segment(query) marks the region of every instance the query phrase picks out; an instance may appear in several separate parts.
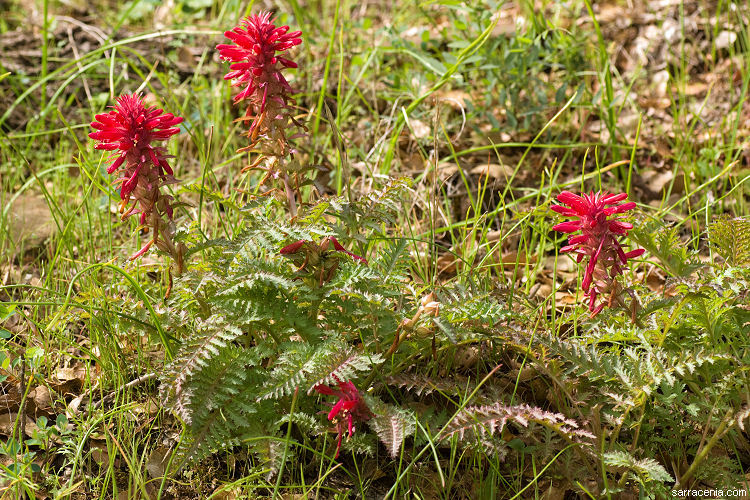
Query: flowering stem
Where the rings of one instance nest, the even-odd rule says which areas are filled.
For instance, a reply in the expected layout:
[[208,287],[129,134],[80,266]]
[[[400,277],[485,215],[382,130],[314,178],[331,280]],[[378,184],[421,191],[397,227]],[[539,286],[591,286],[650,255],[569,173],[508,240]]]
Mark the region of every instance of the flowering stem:
[[291,218],[295,218],[297,214],[296,199],[295,201],[296,196],[290,185],[288,176],[286,172],[284,172],[283,177],[283,182],[286,196],[288,201]]
[[[636,207],[635,202],[619,203],[628,198],[626,193],[612,194],[601,192],[578,195],[563,190],[556,199],[563,205],[553,205],[549,207],[555,212],[574,219],[557,224],[551,229],[570,234],[567,245],[560,249],[561,253],[570,252],[576,255],[576,263],[586,262],[586,267],[581,287],[588,299],[590,316],[594,317],[605,307],[626,306],[622,296],[623,288],[617,280],[627,265],[628,260],[642,255],[645,250],[641,249],[625,252],[617,238],[626,235],[633,225],[620,219],[622,215]],[[630,313],[635,320],[637,312],[633,309]],[[634,298],[633,308],[637,307],[637,302]]]
[[299,67],[282,53],[302,43],[301,31],[289,31],[289,26],[276,26],[271,12],[262,12],[245,18],[234,28],[225,32],[225,36],[233,43],[217,45],[221,59],[231,63],[229,72],[223,78],[242,90],[234,97],[234,103],[247,102],[246,113],[238,120],[251,122],[246,135],[250,144],[237,152],[252,150],[259,153],[258,158],[242,170],[242,172],[258,168],[267,172],[256,188],[256,192],[267,179],[279,179],[283,185],[292,218],[296,217],[297,213],[295,194],[289,182],[289,168],[283,160],[288,157],[294,160],[295,151],[287,138],[293,127],[306,128],[294,119],[295,102],[294,97],[295,92],[283,74],[284,69]]
[[139,258],[154,246],[169,254],[177,264],[177,270],[180,274],[184,268],[183,260],[185,247],[174,242],[175,226],[173,219],[172,196],[161,191],[165,186],[177,182],[168,161],[172,156],[168,155],[166,147],[156,144],[180,133],[179,125],[183,119],[154,106],[147,107],[139,93],[121,95],[110,112],[97,115],[91,125],[94,130],[89,137],[98,141],[94,148],[111,152],[107,172],[111,174],[119,171],[120,178],[114,182],[120,186],[120,211],[123,220],[136,213],[140,213],[139,224],[151,230],[151,240],[129,259]]

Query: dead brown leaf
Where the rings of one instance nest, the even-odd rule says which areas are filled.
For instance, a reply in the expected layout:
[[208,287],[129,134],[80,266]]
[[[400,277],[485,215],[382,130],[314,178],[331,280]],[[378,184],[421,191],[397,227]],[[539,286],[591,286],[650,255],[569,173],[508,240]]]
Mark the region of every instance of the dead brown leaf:
[[166,469],[171,453],[170,447],[160,446],[152,451],[146,463],[146,469],[149,475],[152,479],[156,479],[164,477]]
[[[29,391],[29,400],[34,406],[33,412],[37,417],[40,413],[47,417],[51,417],[54,413],[52,397],[50,389],[42,384]],[[29,408],[26,411],[28,412],[33,409]]]
[[10,210],[10,228],[9,235],[16,246],[24,244],[28,247],[39,247],[56,232],[57,228],[45,198],[39,195],[31,194],[22,194],[12,204]]
[[473,167],[470,171],[471,174],[487,176],[496,180],[505,181],[513,175],[514,169],[508,165],[490,164]]
[[[7,436],[10,436],[17,432],[16,425],[20,424],[17,411],[10,413],[6,413],[0,414],[0,434]],[[25,433],[27,437],[32,437],[33,434],[37,427],[34,421],[29,417],[25,415]]]

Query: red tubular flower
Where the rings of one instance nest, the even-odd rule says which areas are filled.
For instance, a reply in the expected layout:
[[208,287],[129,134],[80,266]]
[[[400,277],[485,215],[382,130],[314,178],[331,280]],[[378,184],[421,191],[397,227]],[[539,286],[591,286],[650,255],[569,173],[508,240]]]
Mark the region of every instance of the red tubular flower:
[[[89,134],[90,138],[100,141],[94,148],[114,152],[110,160],[114,159],[107,169],[108,174],[122,168],[122,177],[115,182],[121,185],[120,194],[122,201],[120,209],[123,220],[134,213],[137,207],[140,212],[140,223],[153,229],[154,238],[130,259],[140,257],[154,244],[175,257],[176,253],[171,237],[170,224],[161,218],[165,214],[170,221],[173,217],[172,197],[161,193],[161,186],[176,182],[172,170],[167,161],[166,148],[159,146],[153,146],[153,142],[166,140],[180,131],[177,125],[184,120],[153,106],[146,108],[140,94],[125,94],[120,97],[110,113],[96,115],[96,120],[90,124],[96,131]],[[163,238],[157,238],[161,231]]]
[[368,261],[365,258],[348,251],[339,243],[335,237],[330,237],[330,240],[333,245],[335,250],[347,254],[355,260],[363,264],[367,265]]
[[234,80],[233,86],[245,87],[234,99],[235,103],[245,99],[251,101],[246,115],[255,114],[249,134],[253,143],[260,134],[270,134],[270,139],[277,140],[271,125],[288,106],[292,99],[293,90],[281,72],[281,68],[296,68],[297,64],[288,59],[277,54],[302,43],[301,31],[288,32],[289,26],[275,27],[269,11],[242,19],[241,24],[224,34],[237,45],[221,44],[217,46],[221,59],[231,61],[230,72],[225,75],[225,80]]
[[320,286],[324,282],[329,281],[338,267],[338,258],[332,256],[330,252],[329,247],[332,243],[334,251],[347,254],[360,263],[367,265],[368,261],[365,258],[348,251],[341,245],[335,237],[325,237],[319,245],[312,241],[300,240],[283,247],[279,252],[280,255],[290,258],[298,267],[298,271],[309,271],[318,279]]
[[298,241],[288,245],[282,248],[279,253],[282,255],[288,255],[288,256],[297,254],[304,247],[306,243],[310,243],[305,240],[298,240]]
[[[632,229],[632,224],[610,217],[622,214],[635,208],[634,201],[616,205],[627,198],[627,194],[590,193],[579,196],[564,190],[556,199],[567,206],[551,205],[552,210],[566,216],[578,218],[577,220],[560,223],[554,226],[553,230],[565,233],[573,233],[580,230],[581,234],[569,237],[567,246],[562,248],[560,252],[573,252],[577,254],[576,260],[580,263],[585,257],[589,258],[582,283],[582,287],[589,301],[589,309],[593,318],[607,305],[625,305],[620,295],[621,290],[616,278],[623,273],[623,267],[627,265],[627,260],[641,255],[645,252],[642,248],[625,253],[617,238],[620,235],[627,235],[628,230]],[[596,305],[597,298],[606,293],[610,294],[608,302]]]
[[340,450],[343,435],[347,431],[350,438],[355,431],[355,422],[363,422],[369,420],[373,415],[369,408],[361,398],[358,390],[352,382],[342,382],[337,379],[338,383],[338,390],[332,388],[328,386],[320,385],[315,386],[314,390],[321,394],[335,396],[339,399],[332,407],[328,414],[328,420],[334,423],[336,432],[338,433],[336,454],[334,458],[338,458]]

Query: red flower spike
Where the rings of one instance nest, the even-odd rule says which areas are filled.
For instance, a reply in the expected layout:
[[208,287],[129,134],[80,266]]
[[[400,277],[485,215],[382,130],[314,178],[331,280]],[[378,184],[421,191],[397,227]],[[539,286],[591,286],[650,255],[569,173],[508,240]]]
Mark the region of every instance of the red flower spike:
[[231,30],[225,32],[225,36],[237,45],[221,44],[217,46],[221,59],[233,62],[230,66],[230,72],[225,75],[225,80],[234,80],[233,86],[246,86],[234,99],[236,103],[244,99],[254,99],[260,106],[258,113],[263,113],[268,100],[280,98],[284,106],[293,92],[277,65],[286,68],[297,68],[296,63],[275,54],[287,50],[302,43],[301,31],[288,33],[289,26],[275,27],[270,11],[244,18],[240,24]]
[[248,104],[245,116],[238,119],[250,123],[247,133],[250,145],[237,151],[255,151],[260,156],[242,171],[257,169],[267,172],[259,185],[270,179],[279,179],[283,185],[283,190],[288,200],[291,217],[295,217],[297,209],[296,194],[290,177],[293,173],[299,191],[300,166],[295,163],[294,150],[288,140],[299,136],[297,132],[288,133],[293,128],[306,129],[294,117],[294,91],[282,73],[284,68],[296,68],[297,64],[280,54],[302,43],[300,31],[289,32],[289,26],[276,26],[270,12],[262,12],[242,20],[239,25],[224,34],[234,44],[221,44],[217,46],[221,59],[232,63],[224,79],[233,81],[232,85],[242,88],[234,99],[235,103],[246,100]]
[[109,113],[96,115],[96,120],[90,124],[96,131],[89,134],[90,138],[100,141],[94,148],[99,150],[119,151],[111,157],[115,159],[106,171],[111,174],[126,162],[125,179],[132,180],[129,189],[120,191],[122,199],[127,199],[128,194],[134,189],[135,183],[132,179],[136,176],[137,172],[148,161],[155,167],[158,176],[172,175],[173,171],[167,162],[164,148],[151,146],[153,141],[165,140],[181,130],[175,126],[184,120],[170,113],[164,114],[162,109],[146,108],[140,95],[136,94],[122,95]]
[[[147,108],[139,94],[126,94],[119,97],[115,106],[107,113],[96,115],[96,120],[90,124],[96,130],[88,136],[98,141],[94,149],[113,151],[107,170],[110,174],[121,168],[122,176],[116,182],[120,187],[121,204],[120,211],[123,219],[140,212],[140,224],[149,226],[153,231],[153,237],[143,248],[130,258],[134,259],[141,256],[154,244],[174,257],[181,267],[181,258],[172,241],[173,225],[172,197],[161,193],[162,186],[176,182],[164,147],[154,145],[154,141],[163,141],[180,132],[177,126],[184,120],[153,106]],[[162,219],[166,215],[168,222]]]
[[[577,218],[578,220],[562,222],[554,226],[553,230],[565,233],[573,233],[580,230],[582,234],[569,236],[568,244],[559,251],[577,253],[576,261],[580,263],[585,258],[589,258],[582,283],[582,289],[588,298],[591,317],[595,316],[607,305],[625,305],[620,295],[622,290],[616,279],[621,274],[628,260],[642,255],[646,250],[640,249],[624,252],[616,236],[625,235],[632,228],[632,224],[608,217],[626,213],[637,206],[632,202],[615,205],[627,198],[627,194],[590,193],[579,196],[564,190],[556,199],[568,206],[552,205],[552,210],[563,215]],[[596,304],[598,297],[609,293],[609,299],[606,303]]]
[[338,458],[342,440],[344,434],[348,432],[348,437],[351,437],[355,431],[355,423],[369,420],[373,415],[369,408],[361,398],[358,390],[352,382],[342,382],[337,379],[338,383],[338,389],[334,389],[328,386],[322,385],[315,386],[314,390],[321,394],[326,395],[335,396],[339,399],[333,405],[327,416],[328,420],[334,423],[334,430],[338,433],[336,454],[334,458]]

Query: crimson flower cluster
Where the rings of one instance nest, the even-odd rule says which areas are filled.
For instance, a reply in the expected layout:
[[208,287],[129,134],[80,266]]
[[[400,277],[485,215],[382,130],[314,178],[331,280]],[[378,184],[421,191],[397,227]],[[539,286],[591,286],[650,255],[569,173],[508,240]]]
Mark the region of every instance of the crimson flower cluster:
[[240,24],[224,34],[235,44],[221,44],[217,46],[221,59],[231,62],[230,71],[224,78],[233,81],[232,85],[242,89],[233,100],[238,103],[246,100],[249,106],[242,120],[251,122],[247,135],[251,143],[240,151],[254,150],[261,154],[244,170],[259,169],[267,172],[259,184],[263,184],[266,180],[280,178],[287,198],[292,216],[296,216],[296,196],[291,187],[289,172],[299,172],[299,166],[294,162],[293,153],[289,140],[299,134],[287,137],[287,132],[290,128],[305,129],[293,116],[294,105],[293,90],[282,73],[282,69],[298,67],[296,63],[278,54],[302,43],[301,31],[289,32],[289,26],[274,26],[270,11],[244,18]]
[[91,125],[96,131],[89,134],[90,138],[97,140],[96,149],[114,152],[106,172],[111,174],[121,168],[121,177],[114,182],[120,185],[120,211],[123,220],[136,213],[140,213],[140,224],[152,230],[152,239],[130,258],[141,257],[153,245],[170,254],[178,264],[178,269],[182,269],[182,253],[173,240],[174,231],[172,197],[160,191],[163,186],[176,182],[164,147],[154,145],[154,141],[164,141],[181,131],[177,126],[184,120],[153,106],[147,108],[139,94],[126,94],[119,97],[109,113],[99,114]]
[[293,255],[301,252],[309,253],[309,249],[312,247],[321,251],[327,251],[329,243],[333,245],[335,251],[347,254],[354,259],[364,264],[368,264],[365,258],[348,251],[343,247],[335,237],[326,237],[320,245],[317,245],[310,241],[304,240],[300,240],[286,246],[280,250],[280,254],[285,255]]
[[[617,216],[636,208],[634,201],[616,205],[627,198],[627,193],[613,194],[592,192],[579,196],[564,190],[556,199],[564,205],[551,205],[552,210],[566,216],[579,219],[554,225],[553,230],[565,233],[574,233],[580,230],[581,234],[569,236],[568,245],[562,248],[560,252],[574,252],[578,263],[588,258],[587,264],[582,284],[582,288],[588,299],[591,318],[595,316],[606,306],[625,305],[621,295],[622,290],[616,278],[621,275],[628,260],[642,255],[645,250],[641,249],[625,252],[618,240],[618,236],[625,235],[633,227],[630,223],[619,220]],[[597,305],[597,299],[604,294],[609,294],[608,301]]]
[[324,385],[318,385],[314,387],[314,390],[323,395],[336,396],[339,400],[332,407],[328,414],[328,420],[334,424],[334,431],[337,432],[337,445],[336,454],[334,458],[338,458],[340,450],[342,439],[345,433],[348,433],[348,437],[351,437],[355,431],[355,422],[364,422],[370,419],[373,415],[366,403],[363,401],[356,386],[351,382],[343,382],[337,379],[338,385],[338,390]]
[[233,86],[245,87],[234,97],[235,103],[247,99],[249,103],[246,118],[254,114],[248,135],[253,146],[261,134],[284,150],[286,146],[284,130],[288,125],[290,106],[294,101],[292,97],[293,90],[282,73],[280,66],[284,68],[296,68],[297,64],[290,60],[277,54],[302,43],[301,31],[289,32],[289,26],[275,27],[270,12],[263,12],[246,18],[237,26],[224,34],[237,45],[221,44],[217,46],[221,59],[232,62],[229,73],[225,74],[225,79],[234,81]]
[[221,58],[235,62],[230,67],[231,71],[223,77],[228,80],[235,80],[234,86],[247,85],[234,99],[236,103],[246,98],[252,99],[258,89],[261,93],[257,96],[262,98],[259,104],[263,110],[268,99],[288,99],[288,95],[292,93],[292,89],[277,66],[277,62],[286,68],[296,68],[297,64],[286,58],[276,55],[276,52],[282,52],[302,43],[300,30],[288,34],[289,26],[276,27],[272,21],[270,12],[263,12],[244,19],[237,27],[225,32],[225,36],[238,45],[217,45]]

